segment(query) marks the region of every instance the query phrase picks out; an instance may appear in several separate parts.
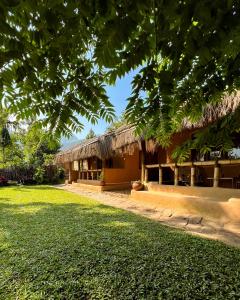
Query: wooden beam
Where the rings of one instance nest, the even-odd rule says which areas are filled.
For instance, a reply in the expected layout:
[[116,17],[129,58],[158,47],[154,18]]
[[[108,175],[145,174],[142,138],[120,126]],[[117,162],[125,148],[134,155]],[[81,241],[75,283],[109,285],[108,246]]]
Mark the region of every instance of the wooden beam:
[[149,165],[145,165],[146,168],[159,168],[159,164],[151,164]]
[[177,163],[177,166],[182,167],[191,167],[193,163],[191,162],[184,162],[182,163]]
[[193,165],[198,166],[209,166],[214,165],[217,163],[214,161],[201,161],[203,162],[199,161],[198,162],[194,162]]
[[165,167],[169,167],[171,168],[175,167],[176,164],[174,163],[166,163],[159,165],[164,168]]
[[229,165],[240,164],[240,159],[234,159],[230,160],[220,160],[219,159],[218,164],[223,165]]

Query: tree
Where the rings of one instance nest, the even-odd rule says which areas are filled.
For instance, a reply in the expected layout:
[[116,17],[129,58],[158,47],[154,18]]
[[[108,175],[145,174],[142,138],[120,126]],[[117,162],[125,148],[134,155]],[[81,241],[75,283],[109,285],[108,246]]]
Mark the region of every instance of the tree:
[[127,120],[136,125],[139,132],[144,129],[147,135],[157,135],[162,143],[167,143],[171,134],[181,128],[183,117],[193,121],[199,119],[206,104],[219,102],[223,94],[240,88],[240,16],[240,8],[236,0],[170,1],[142,0],[132,1],[66,0],[45,1],[19,0],[10,0],[0,2],[1,43],[1,55],[0,84],[4,103],[21,117],[44,116],[43,124],[51,124],[51,128],[58,133],[70,134],[72,130],[81,130],[83,125],[79,121],[76,114],[86,116],[93,124],[100,117],[112,122],[113,108],[105,94],[104,83],[114,83],[117,77],[123,76],[132,69],[143,66],[132,82],[132,96],[128,99]]
[[5,125],[1,130],[0,135],[0,142],[2,149],[3,164],[5,161],[5,148],[9,146],[11,143],[11,138],[8,130]]
[[108,126],[106,131],[108,132],[111,131],[115,130],[119,128],[124,125],[127,125],[127,121],[125,116],[123,113],[119,118],[115,118],[115,120]]
[[24,159],[26,163],[35,166],[40,166],[44,164],[46,159],[48,159],[60,149],[60,141],[56,136],[49,134],[49,132],[45,130],[40,127],[38,122],[34,122],[34,123],[30,125],[27,129],[25,133],[22,137],[21,142],[23,146]]
[[90,139],[96,137],[96,135],[94,131],[92,130],[94,129],[90,129],[90,130],[86,136],[85,140],[86,139]]

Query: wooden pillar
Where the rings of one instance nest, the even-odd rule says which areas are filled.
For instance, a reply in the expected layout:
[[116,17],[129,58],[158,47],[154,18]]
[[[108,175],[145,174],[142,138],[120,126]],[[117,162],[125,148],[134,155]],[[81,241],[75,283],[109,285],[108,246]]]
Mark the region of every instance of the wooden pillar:
[[81,170],[80,159],[78,162],[78,179],[81,179]]
[[219,185],[220,170],[220,167],[217,165],[215,165],[214,170],[214,176],[213,183],[213,187],[218,187]]
[[147,184],[148,180],[148,168],[145,168],[145,180],[144,180]]
[[177,186],[178,185],[179,177],[179,168],[176,166],[174,169],[174,185]]
[[103,181],[105,181],[105,174],[106,160],[104,159],[102,159],[102,164],[101,179]]
[[196,171],[195,173],[196,169],[195,166],[192,166],[191,169],[191,173],[190,184],[191,186],[195,186],[195,175]]
[[142,150],[141,153],[141,181],[143,184],[144,181],[145,175],[145,171],[144,158],[144,154]]
[[68,179],[69,183],[72,183],[72,162],[69,162],[69,178]]
[[163,169],[159,164],[159,184],[162,185],[163,181]]

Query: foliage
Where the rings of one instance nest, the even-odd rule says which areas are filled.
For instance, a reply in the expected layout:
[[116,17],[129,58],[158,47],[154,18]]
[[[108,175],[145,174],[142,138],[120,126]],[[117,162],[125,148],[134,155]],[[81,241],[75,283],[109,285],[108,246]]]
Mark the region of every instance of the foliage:
[[55,184],[60,183],[63,181],[64,177],[64,169],[60,167],[51,165],[40,165],[35,168],[33,177],[32,179],[38,184]]
[[[62,176],[60,170],[60,169],[53,167],[54,156],[60,147],[60,140],[48,131],[43,129],[39,126],[39,122],[31,121],[28,125],[24,123],[13,121],[11,120],[11,116],[8,111],[2,110],[0,113],[0,119],[2,122],[0,129],[2,125],[0,144],[3,149],[0,167],[4,170],[8,171],[13,170],[9,173],[15,173],[15,177],[22,182],[33,182],[34,180],[38,183],[57,183]],[[52,172],[48,172],[50,168]]]
[[158,223],[125,211],[102,205],[93,200],[56,189],[45,186],[15,188],[1,188],[0,203],[0,243],[1,247],[0,266],[1,271],[0,282],[0,299],[149,299],[238,299],[240,295],[240,250],[223,244],[219,242],[207,240],[187,234],[181,231],[164,226]]
[[44,174],[45,172],[44,167],[40,166],[38,166],[35,171],[33,178],[38,184],[42,184],[44,181]]
[[104,174],[105,173],[101,172],[97,179],[101,181],[104,181],[105,180],[104,175]]
[[40,1],[36,3],[31,0],[13,0],[0,2],[1,42],[1,61],[0,78],[3,101],[9,108],[21,117],[44,116],[43,124],[49,123],[56,132],[70,134],[72,130],[80,130],[82,126],[77,117],[77,113],[85,116],[94,123],[100,117],[108,121],[112,121],[113,109],[104,91],[104,82],[115,83],[117,77],[121,77],[131,70],[141,67],[132,84],[132,95],[129,99],[127,110],[128,121],[136,125],[138,131],[150,129],[149,135],[157,135],[162,143],[166,143],[171,133],[178,130],[184,116],[194,121],[201,116],[203,107],[208,103],[218,103],[224,92],[230,92],[240,88],[240,39],[239,35],[240,27],[239,6],[237,1],[233,0],[176,1],[172,0],[166,1],[145,0],[129,1],[70,0]]
[[44,130],[40,127],[38,122],[33,122],[28,128],[25,132],[24,136],[22,138],[22,143],[24,147],[24,151],[25,161],[32,165],[40,165],[44,164],[46,158],[53,160],[53,154],[57,153],[60,148],[60,143],[59,139],[50,133],[46,130]]
[[3,164],[5,161],[5,148],[11,145],[11,138],[8,130],[5,126],[1,129],[0,136],[0,144],[2,148]]
[[2,161],[4,164],[5,160],[5,152],[6,148],[10,146],[11,144],[11,139],[8,128],[7,126],[9,125],[8,114],[7,110],[5,110],[0,107],[0,145],[2,148]]
[[27,184],[57,184],[62,183],[65,177],[65,174],[64,169],[55,165],[50,164],[46,165],[34,166],[24,163],[22,163],[24,164],[5,167],[0,169],[0,173],[1,175],[9,180],[15,181],[22,184],[26,185]]
[[125,116],[123,113],[120,117],[116,118],[115,119],[112,123],[108,126],[106,131],[108,132],[113,131],[119,128],[124,125],[127,125],[127,121]]
[[240,111],[240,107],[234,112],[227,115],[221,119],[205,128],[197,131],[196,132],[191,140],[188,140],[181,145],[178,146],[174,151],[172,156],[174,160],[181,162],[187,160],[189,157],[192,148],[193,149],[198,150],[199,153],[203,155],[212,151],[212,150],[219,151],[223,154],[228,152],[235,146],[240,146],[236,139],[236,135],[240,131],[236,129],[239,127]]
[[1,92],[5,105],[20,117],[25,118],[41,116],[43,125],[51,123],[51,129],[60,134],[64,133],[68,136],[73,131],[81,130],[83,126],[76,114],[81,114],[94,124],[99,117],[111,122],[113,115],[113,108],[106,95],[104,87],[104,73],[95,65],[91,52],[94,42],[93,33],[89,22],[92,13],[91,4],[86,1],[77,2],[72,0],[65,2],[61,0],[53,1],[48,3],[44,1],[33,4],[32,0],[22,1],[2,1],[0,5],[1,15],[1,51],[0,72]]
[[90,130],[86,136],[85,140],[86,139],[90,139],[96,137],[96,135],[94,131],[92,130],[94,129],[90,129]]

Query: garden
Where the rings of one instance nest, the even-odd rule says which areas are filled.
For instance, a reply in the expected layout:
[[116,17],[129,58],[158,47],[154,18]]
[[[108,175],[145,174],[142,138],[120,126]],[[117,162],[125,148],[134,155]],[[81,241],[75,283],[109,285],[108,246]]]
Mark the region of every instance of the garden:
[[54,184],[62,182],[64,179],[64,170],[54,164],[54,157],[60,148],[61,144],[59,137],[56,136],[40,126],[38,121],[33,117],[30,121],[23,120],[19,121],[6,109],[1,108],[0,113],[0,186],[5,186],[11,184],[38,184],[49,183]]
[[240,250],[215,241],[207,240],[189,235],[181,231],[164,226],[159,223],[131,213],[103,205],[93,200],[51,187],[42,185],[34,186],[1,187],[0,204],[0,299],[236,299],[240,298]]

